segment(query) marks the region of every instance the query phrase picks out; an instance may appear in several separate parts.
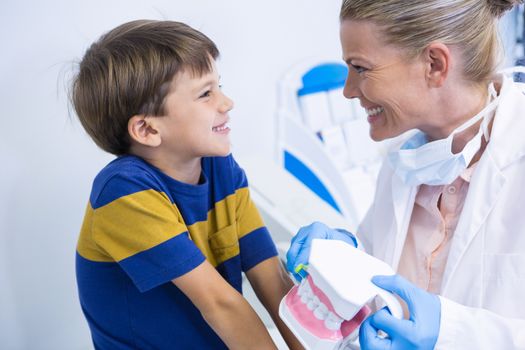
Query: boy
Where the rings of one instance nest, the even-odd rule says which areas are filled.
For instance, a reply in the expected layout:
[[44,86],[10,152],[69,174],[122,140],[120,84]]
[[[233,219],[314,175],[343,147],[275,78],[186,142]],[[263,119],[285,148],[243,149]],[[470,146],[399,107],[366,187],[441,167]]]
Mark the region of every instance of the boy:
[[72,101],[82,125],[98,146],[118,157],[104,168],[95,178],[79,239],[76,257],[77,280],[81,305],[90,327],[95,349],[271,349],[276,348],[264,325],[241,294],[241,272],[245,272],[256,293],[274,320],[290,347],[300,346],[278,317],[278,303],[292,285],[276,256],[276,249],[249,195],[246,177],[230,154],[228,115],[234,104],[220,89],[215,63],[219,53],[213,42],[203,34],[180,22],[140,20],[123,24],[103,36],[87,50],[72,87]]

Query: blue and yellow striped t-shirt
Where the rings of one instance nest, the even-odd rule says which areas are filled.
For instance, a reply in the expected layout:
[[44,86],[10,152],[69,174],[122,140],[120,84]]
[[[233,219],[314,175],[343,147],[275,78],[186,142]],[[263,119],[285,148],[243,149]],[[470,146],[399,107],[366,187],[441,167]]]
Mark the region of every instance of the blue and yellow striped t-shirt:
[[205,321],[196,307],[171,281],[195,268],[207,259],[231,285],[241,292],[241,273],[278,253],[249,194],[245,174],[231,156],[203,158],[201,180],[198,185],[185,184],[175,180],[136,156],[122,156],[109,163],[95,178],[77,246],[76,263],[77,280],[81,305],[90,327],[96,349],[219,349],[227,348]]

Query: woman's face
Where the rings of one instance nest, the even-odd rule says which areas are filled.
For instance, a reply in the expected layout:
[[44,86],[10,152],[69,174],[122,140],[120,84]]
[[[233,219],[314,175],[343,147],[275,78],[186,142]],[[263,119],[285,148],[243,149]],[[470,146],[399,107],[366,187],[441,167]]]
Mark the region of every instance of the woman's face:
[[372,139],[379,141],[397,136],[408,130],[421,127],[433,122],[430,119],[428,99],[430,93],[425,78],[425,66],[422,60],[414,59],[408,60],[400,49],[386,44],[382,39],[382,34],[379,27],[370,21],[343,20],[340,29],[340,36],[344,60],[348,64],[349,70],[344,89],[345,98],[359,98],[362,107],[366,109],[370,126],[370,135]]

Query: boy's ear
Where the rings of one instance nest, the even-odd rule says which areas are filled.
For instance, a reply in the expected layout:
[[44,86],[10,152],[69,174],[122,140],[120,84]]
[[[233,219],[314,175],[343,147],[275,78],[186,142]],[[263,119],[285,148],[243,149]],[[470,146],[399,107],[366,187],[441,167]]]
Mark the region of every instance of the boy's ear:
[[441,87],[444,83],[449,73],[451,64],[452,56],[449,47],[442,43],[431,43],[425,50],[423,54],[426,66],[426,78],[430,87]]
[[160,134],[156,128],[156,124],[151,122],[152,118],[148,118],[147,116],[143,115],[135,115],[129,119],[128,124],[128,132],[131,138],[138,143],[146,146],[155,147],[159,146],[161,143],[161,139]]

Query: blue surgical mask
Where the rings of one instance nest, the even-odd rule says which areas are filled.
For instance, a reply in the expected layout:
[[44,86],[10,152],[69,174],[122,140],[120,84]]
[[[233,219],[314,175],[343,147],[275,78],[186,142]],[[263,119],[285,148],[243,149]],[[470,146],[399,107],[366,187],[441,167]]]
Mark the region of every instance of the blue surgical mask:
[[[499,101],[492,83],[489,87],[489,95],[486,107],[476,115],[453,131],[447,138],[429,142],[425,134],[419,131],[406,141],[399,150],[390,152],[388,156],[391,165],[396,175],[400,177],[405,184],[415,186],[422,184],[433,185],[443,185],[452,183],[466,168],[480,148],[482,134],[488,142],[488,126]],[[465,146],[462,151],[456,154],[452,153],[452,145],[454,136],[475,124],[483,118],[479,131]]]

